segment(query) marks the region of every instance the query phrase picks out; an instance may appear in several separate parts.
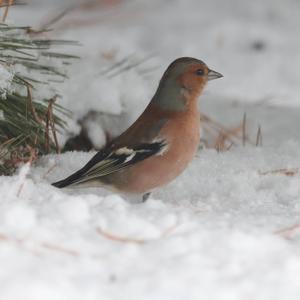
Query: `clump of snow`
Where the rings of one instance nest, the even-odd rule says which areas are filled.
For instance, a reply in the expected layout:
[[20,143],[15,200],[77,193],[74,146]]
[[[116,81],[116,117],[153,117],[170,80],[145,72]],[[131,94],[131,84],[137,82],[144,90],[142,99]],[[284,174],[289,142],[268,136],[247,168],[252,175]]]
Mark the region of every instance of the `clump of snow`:
[[62,204],[58,206],[58,208],[62,214],[65,221],[65,222],[77,224],[75,223],[83,223],[89,219],[90,215],[88,206],[84,200],[85,199],[74,199],[74,200],[61,203]]
[[6,208],[3,218],[3,220],[4,224],[14,232],[22,231],[21,232],[21,233],[26,232],[33,230],[36,225],[36,220],[35,211],[31,209],[27,206],[19,202],[16,203]]
[[101,125],[97,122],[93,122],[90,120],[88,120],[85,124],[85,128],[87,131],[88,136],[93,144],[93,145],[99,149],[101,149],[106,143],[106,136],[104,131]]
[[12,81],[14,74],[12,71],[7,68],[2,64],[0,64],[0,96],[1,98],[5,98],[6,96],[6,92],[10,90],[11,88]]

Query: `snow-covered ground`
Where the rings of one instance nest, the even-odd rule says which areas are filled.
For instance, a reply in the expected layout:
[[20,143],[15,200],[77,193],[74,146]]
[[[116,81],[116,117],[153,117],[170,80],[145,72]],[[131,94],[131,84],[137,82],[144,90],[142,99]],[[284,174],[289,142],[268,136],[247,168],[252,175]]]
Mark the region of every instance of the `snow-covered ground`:
[[[62,178],[81,167],[94,153],[72,152],[44,157],[34,166],[24,166],[14,177],[0,177],[0,300],[37,299],[102,299],[198,299],[229,300],[276,299],[298,300],[300,296],[300,144],[300,84],[300,61],[299,18],[300,2],[295,0],[240,1],[236,0],[184,1],[127,1],[116,10],[105,8],[100,11],[73,12],[56,25],[55,36],[79,40],[83,45],[73,50],[83,58],[70,69],[70,80],[56,88],[62,93],[61,103],[74,111],[74,120],[70,122],[69,136],[79,131],[75,121],[91,110],[113,114],[109,121],[90,125],[90,136],[99,147],[104,141],[104,132],[114,124],[113,136],[122,131],[137,117],[149,100],[163,71],[172,60],[180,56],[192,56],[203,59],[210,67],[224,74],[224,79],[210,83],[201,99],[201,107],[205,114],[230,128],[239,125],[245,111],[247,115],[247,131],[254,142],[258,124],[262,127],[263,147],[237,145],[220,154],[215,149],[202,149],[182,176],[165,188],[156,192],[145,204],[99,189],[57,190],[48,183]],[[17,23],[39,23],[45,14],[56,11],[40,6],[33,9],[20,6],[8,16]],[[137,60],[152,57],[137,67],[112,77],[101,74],[111,62],[120,60],[129,55]],[[99,135],[95,134],[95,128],[99,128]],[[62,143],[68,136],[61,136]]]

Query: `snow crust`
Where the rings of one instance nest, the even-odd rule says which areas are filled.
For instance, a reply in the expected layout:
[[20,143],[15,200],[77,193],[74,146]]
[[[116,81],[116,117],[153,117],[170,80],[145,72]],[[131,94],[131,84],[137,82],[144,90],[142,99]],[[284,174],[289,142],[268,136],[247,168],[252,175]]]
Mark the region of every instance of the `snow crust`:
[[[156,87],[161,74],[170,62],[178,56],[195,56],[205,61],[211,68],[224,74],[224,78],[209,84],[201,102],[201,108],[208,115],[229,127],[239,124],[246,110],[248,119],[247,128],[251,137],[255,136],[258,124],[262,125],[263,147],[237,145],[225,153],[202,148],[184,174],[168,186],[154,193],[146,203],[140,203],[140,199],[119,195],[100,189],[57,190],[49,184],[61,179],[82,167],[95,153],[72,152],[44,157],[33,166],[24,165],[14,177],[0,177],[0,298],[6,300],[89,299],[155,299],[274,300],[278,299],[298,300],[300,293],[300,217],[300,136],[299,79],[300,44],[298,36],[300,2],[291,0],[239,1],[235,0],[217,1],[160,1],[126,1],[116,15],[111,12],[87,15],[74,13],[69,20],[100,19],[93,25],[57,31],[62,37],[81,41],[82,46],[73,50],[83,58],[71,68],[70,80],[59,86],[62,95],[61,104],[74,111],[74,118],[70,122],[69,135],[78,132],[77,120],[93,109],[111,116],[107,119],[96,119],[87,125],[89,136],[98,147],[105,143],[105,131],[116,135],[129,126],[146,106]],[[116,54],[113,60],[117,61],[133,53],[138,61],[155,52],[155,56],[137,67],[112,77],[100,75],[111,62],[105,58],[110,51]],[[28,25],[26,18],[38,20],[45,8],[36,4],[35,9],[28,7],[28,15],[18,7],[9,16]],[[154,72],[144,72],[155,66]],[[62,144],[67,137],[61,136]]]
[[299,253],[300,235],[297,231],[291,234],[292,241],[275,232],[299,222],[300,175],[289,177],[282,174],[261,175],[260,172],[300,165],[299,142],[291,141],[273,153],[273,148],[237,148],[227,153],[218,153],[214,150],[203,150],[181,177],[166,188],[158,192],[146,203],[134,203],[129,199],[97,189],[75,190],[58,190],[48,184],[79,168],[93,153],[67,153],[60,156],[48,156],[41,160],[38,165],[28,171],[28,165],[17,175],[1,179],[0,191],[2,196],[0,224],[1,232],[0,262],[2,266],[0,274],[2,299],[21,299],[25,293],[29,299],[63,299],[148,299],[197,299],[201,297],[213,299],[297,299],[300,291],[298,276],[300,269],[300,257]]

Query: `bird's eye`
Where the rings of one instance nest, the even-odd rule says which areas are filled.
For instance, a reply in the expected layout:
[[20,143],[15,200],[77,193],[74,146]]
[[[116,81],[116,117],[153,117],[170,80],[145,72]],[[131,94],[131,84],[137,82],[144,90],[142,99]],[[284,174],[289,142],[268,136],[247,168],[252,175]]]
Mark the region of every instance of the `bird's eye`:
[[204,74],[204,70],[203,69],[199,69],[196,71],[196,75],[201,76],[205,75]]

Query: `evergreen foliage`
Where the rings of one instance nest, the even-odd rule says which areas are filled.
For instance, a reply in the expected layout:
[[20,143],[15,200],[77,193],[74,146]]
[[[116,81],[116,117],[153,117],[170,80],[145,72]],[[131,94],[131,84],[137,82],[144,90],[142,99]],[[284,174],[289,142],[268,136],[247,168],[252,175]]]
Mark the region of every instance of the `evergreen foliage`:
[[[59,153],[56,131],[63,130],[65,123],[64,118],[70,113],[56,103],[58,97],[51,87],[51,83],[63,81],[67,76],[65,69],[76,56],[60,52],[56,50],[58,46],[74,45],[78,43],[73,41],[40,38],[44,33],[34,31],[29,27],[23,27],[15,26],[0,22],[0,174],[11,174],[20,163],[31,161],[40,155],[55,151]],[[46,98],[42,95],[52,95]]]

